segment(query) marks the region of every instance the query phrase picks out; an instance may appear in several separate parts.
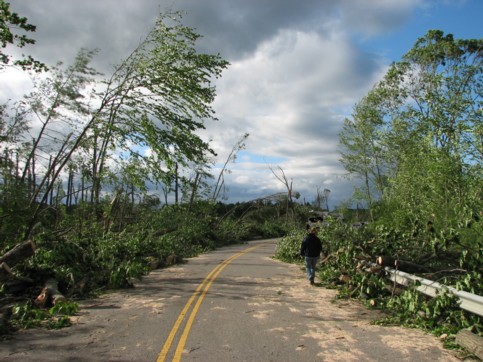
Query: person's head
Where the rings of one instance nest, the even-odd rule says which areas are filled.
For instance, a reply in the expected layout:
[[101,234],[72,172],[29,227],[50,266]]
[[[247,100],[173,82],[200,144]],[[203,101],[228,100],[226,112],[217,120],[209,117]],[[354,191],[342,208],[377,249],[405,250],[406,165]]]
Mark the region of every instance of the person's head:
[[317,227],[313,227],[310,229],[310,233],[312,234],[316,234],[319,230],[319,228]]

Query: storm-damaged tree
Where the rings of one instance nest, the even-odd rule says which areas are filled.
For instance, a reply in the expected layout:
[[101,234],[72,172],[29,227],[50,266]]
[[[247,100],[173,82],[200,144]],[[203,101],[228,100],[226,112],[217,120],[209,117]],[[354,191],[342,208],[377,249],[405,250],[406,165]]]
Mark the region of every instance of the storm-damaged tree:
[[235,162],[237,158],[239,152],[245,149],[245,140],[249,137],[249,133],[245,133],[235,144],[232,149],[219,173],[213,192],[212,199],[214,202],[220,198],[222,190],[224,190],[225,186],[225,182],[224,177],[225,173],[229,173],[231,172],[227,167],[230,162]]
[[277,166],[277,167],[281,174],[277,174],[277,173],[271,166],[269,167],[273,175],[282,183],[283,183],[287,191],[286,196],[286,217],[287,223],[289,220],[289,215],[293,216],[293,212],[291,213],[290,213],[293,203],[293,198],[294,196],[297,200],[300,196],[299,192],[294,192],[293,189],[292,185],[293,181],[291,180],[289,181],[282,167],[281,166]]
[[183,196],[184,202],[188,204],[188,211],[190,211],[192,207],[195,202],[200,200],[205,199],[209,196],[211,189],[210,182],[214,177],[210,172],[209,168],[205,165],[198,165],[193,169],[194,173],[189,175],[184,183],[183,192]]
[[177,165],[204,164],[213,151],[194,131],[204,127],[205,120],[216,120],[211,104],[216,96],[213,82],[229,64],[218,55],[199,54],[195,49],[195,44],[199,36],[193,29],[182,26],[180,13],[168,13],[160,16],[151,32],[126,60],[116,67],[111,77],[100,84],[98,80],[100,75],[88,65],[95,52],[82,50],[71,67],[63,71],[60,65],[55,68],[51,77],[38,83],[34,92],[24,99],[20,109],[35,116],[36,124],[30,123],[30,134],[35,134],[32,140],[25,137],[22,163],[26,165],[22,173],[24,182],[34,179],[29,207],[35,209],[25,235],[28,236],[55,187],[67,171],[75,169],[72,164],[83,170],[83,189],[90,189],[90,200],[94,205],[100,201],[102,187],[109,182],[117,189],[121,189],[122,180],[128,178],[130,185],[144,192],[148,181],[156,183],[166,179],[166,173],[172,173]]
[[[381,188],[379,222],[387,222],[387,226],[405,233],[412,237],[397,240],[416,260],[426,254],[421,249],[434,255],[453,247],[458,247],[465,252],[461,260],[470,260],[468,250],[474,250],[473,256],[480,255],[481,241],[474,233],[481,229],[479,213],[482,207],[481,188],[481,166],[483,151],[482,114],[483,74],[483,39],[454,39],[451,34],[444,35],[443,31],[431,30],[424,37],[420,38],[402,60],[393,64],[383,79],[356,108],[354,120],[345,127],[341,136],[346,152],[343,158],[344,164],[349,172],[358,174],[368,181],[371,171],[373,185]],[[433,235],[424,235],[427,223],[431,223]],[[469,230],[465,225],[474,225]]]
[[330,195],[331,190],[326,188],[326,189],[323,190],[325,203],[326,205],[326,210],[329,211],[329,206],[328,202],[329,198],[329,193]]

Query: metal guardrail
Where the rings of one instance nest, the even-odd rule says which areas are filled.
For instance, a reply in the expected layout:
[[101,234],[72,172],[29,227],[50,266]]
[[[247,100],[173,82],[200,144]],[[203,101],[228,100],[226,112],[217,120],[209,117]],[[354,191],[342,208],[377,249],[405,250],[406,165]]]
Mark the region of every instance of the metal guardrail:
[[[458,290],[452,287],[446,286],[437,282],[416,276],[397,270],[387,267],[382,267],[388,274],[390,279],[398,284],[406,286],[412,282],[418,282],[416,289],[423,294],[434,297],[446,291],[459,298],[460,304],[460,308],[483,317],[483,297],[478,295]],[[374,266],[378,264],[370,263]]]

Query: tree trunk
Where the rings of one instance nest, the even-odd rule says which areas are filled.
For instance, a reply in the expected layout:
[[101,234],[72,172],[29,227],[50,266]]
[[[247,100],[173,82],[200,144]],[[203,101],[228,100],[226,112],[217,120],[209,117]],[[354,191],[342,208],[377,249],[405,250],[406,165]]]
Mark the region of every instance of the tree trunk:
[[0,258],[0,263],[6,263],[10,266],[14,266],[19,262],[28,258],[34,255],[35,251],[35,245],[32,240],[27,240],[17,245],[2,256]]
[[483,360],[483,338],[469,331],[470,330],[463,329],[458,332],[455,339],[458,344],[466,349],[470,352],[475,355],[480,359]]
[[0,262],[0,281],[4,281],[9,279],[13,277],[11,270],[6,263],[2,262],[1,264]]
[[395,264],[395,259],[389,256],[380,256],[376,258],[376,264],[377,264],[383,267],[386,266],[393,268],[394,268]]
[[397,259],[390,256],[380,256],[376,259],[376,263],[382,267],[386,266],[402,271],[411,273],[414,272],[420,272],[425,273],[431,271],[427,267],[414,263]]
[[58,284],[57,280],[53,279],[48,279],[45,283],[45,285],[38,297],[36,298],[35,303],[37,306],[44,307],[50,304],[55,306],[58,302],[66,300],[65,298],[58,290]]
[[5,281],[3,285],[4,285],[5,289],[8,293],[14,294],[18,294],[22,293],[27,289],[33,286],[35,282],[35,281],[31,279],[26,277],[16,276],[12,276],[12,277]]

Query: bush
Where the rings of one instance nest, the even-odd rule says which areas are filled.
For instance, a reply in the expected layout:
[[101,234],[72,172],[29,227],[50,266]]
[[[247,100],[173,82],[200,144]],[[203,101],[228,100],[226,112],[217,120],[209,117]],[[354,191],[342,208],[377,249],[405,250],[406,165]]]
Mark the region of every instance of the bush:
[[299,262],[302,260],[300,256],[300,251],[301,243],[303,239],[306,235],[306,231],[299,229],[294,229],[281,239],[277,244],[274,257],[279,260],[290,263]]

